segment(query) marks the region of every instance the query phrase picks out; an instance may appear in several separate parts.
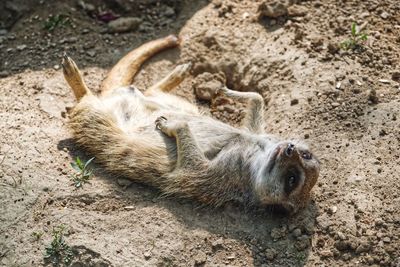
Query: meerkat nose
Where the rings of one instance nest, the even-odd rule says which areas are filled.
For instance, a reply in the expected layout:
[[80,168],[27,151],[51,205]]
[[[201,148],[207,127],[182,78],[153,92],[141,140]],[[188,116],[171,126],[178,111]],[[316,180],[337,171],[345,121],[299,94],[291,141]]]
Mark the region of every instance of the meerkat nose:
[[290,143],[289,143],[285,151],[285,154],[290,157],[290,155],[291,157],[295,148],[295,145],[294,145]]

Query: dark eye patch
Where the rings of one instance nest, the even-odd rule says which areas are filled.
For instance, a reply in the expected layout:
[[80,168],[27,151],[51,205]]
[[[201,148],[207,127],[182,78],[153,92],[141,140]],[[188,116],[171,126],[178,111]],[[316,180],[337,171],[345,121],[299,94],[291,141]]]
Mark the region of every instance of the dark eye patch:
[[293,167],[291,168],[290,168],[285,172],[284,173],[282,179],[283,177],[284,185],[284,189],[286,193],[286,194],[290,194],[298,185],[300,181],[300,172],[297,168]]

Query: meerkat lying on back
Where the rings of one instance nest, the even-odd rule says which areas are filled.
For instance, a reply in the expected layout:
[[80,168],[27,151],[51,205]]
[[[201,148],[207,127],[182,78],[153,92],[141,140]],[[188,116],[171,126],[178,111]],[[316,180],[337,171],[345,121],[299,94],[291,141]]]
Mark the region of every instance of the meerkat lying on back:
[[102,93],[97,97],[86,86],[76,65],[69,57],[65,56],[62,64],[65,77],[79,102],[70,113],[69,125],[72,130],[77,143],[95,157],[97,161],[114,174],[157,187],[166,194],[192,198],[209,205],[220,206],[227,202],[234,201],[249,205],[263,206],[270,205],[280,205],[292,212],[304,207],[310,197],[310,191],[316,182],[319,174],[319,162],[305,145],[290,141],[281,141],[270,135],[263,133],[263,99],[259,94],[252,92],[238,92],[222,87],[217,95],[248,100],[248,108],[242,128],[236,128],[200,113],[196,106],[181,98],[168,93],[183,80],[190,68],[190,64],[179,65],[169,74],[159,82],[142,93],[137,89],[130,85],[134,76],[144,61],[161,50],[178,45],[179,41],[174,35],[145,44],[125,56],[114,66],[102,84]]

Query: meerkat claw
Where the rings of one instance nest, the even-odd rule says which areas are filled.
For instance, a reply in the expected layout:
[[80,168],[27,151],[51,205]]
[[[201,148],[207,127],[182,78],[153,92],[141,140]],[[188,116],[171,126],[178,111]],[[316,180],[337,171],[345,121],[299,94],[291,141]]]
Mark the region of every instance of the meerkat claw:
[[157,129],[162,131],[163,125],[168,120],[163,116],[161,116],[157,118],[155,122],[156,126]]
[[73,60],[65,54],[64,53],[63,58],[61,63],[63,70],[64,74],[71,78],[76,75],[79,75],[79,71],[78,68]]

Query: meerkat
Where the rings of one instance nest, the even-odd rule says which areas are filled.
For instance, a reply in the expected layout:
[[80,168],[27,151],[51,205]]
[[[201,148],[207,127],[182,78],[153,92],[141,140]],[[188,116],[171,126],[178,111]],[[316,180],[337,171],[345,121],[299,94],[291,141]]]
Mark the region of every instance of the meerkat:
[[91,155],[107,170],[116,175],[159,188],[163,194],[195,199],[207,205],[218,207],[228,202],[237,202],[249,206],[258,206],[279,205],[292,213],[306,206],[310,196],[310,192],[317,180],[320,168],[320,163],[307,146],[298,141],[282,140],[264,132],[264,100],[258,93],[234,91],[222,86],[215,95],[247,101],[247,108],[245,117],[240,128],[236,128],[201,113],[195,105],[169,92],[181,83],[190,70],[191,64],[179,65],[165,77],[143,92],[131,85],[133,78],[145,61],[153,55],[167,48],[179,46],[179,39],[172,35],[145,44],[130,52],[113,67],[101,85],[101,93],[97,96],[87,87],[74,61],[65,55],[62,64],[64,76],[71,88],[78,102],[69,115],[69,125],[77,144],[83,148]]

